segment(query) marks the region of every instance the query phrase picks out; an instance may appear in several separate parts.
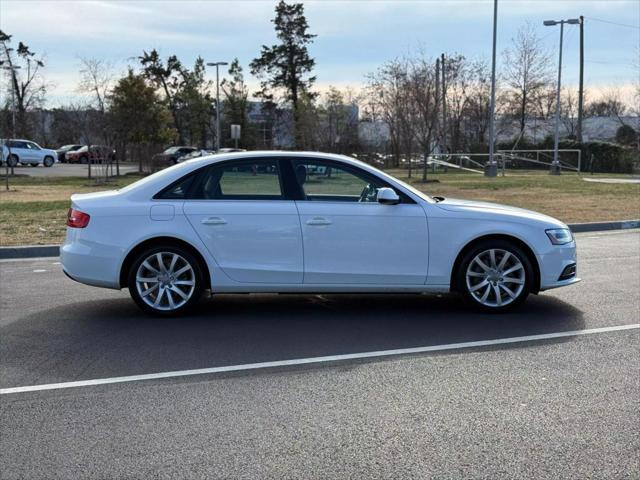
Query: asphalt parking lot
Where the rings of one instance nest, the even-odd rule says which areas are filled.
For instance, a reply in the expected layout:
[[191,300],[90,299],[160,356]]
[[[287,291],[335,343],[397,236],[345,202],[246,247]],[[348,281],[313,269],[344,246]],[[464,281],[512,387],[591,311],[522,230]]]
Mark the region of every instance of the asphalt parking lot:
[[[35,167],[19,165],[13,168],[16,175],[26,175],[36,177],[78,177],[87,176],[89,166],[85,164],[56,163],[51,167],[47,168],[42,165]],[[120,165],[120,174],[124,174],[138,171],[138,164],[124,163]],[[100,165],[92,165],[92,171],[95,175],[98,171],[103,172],[106,166]],[[0,175],[5,175],[6,166],[0,167]],[[113,169],[114,175],[116,170],[115,163]]]
[[[156,319],[140,314],[125,292],[101,290],[74,283],[63,275],[55,258],[0,262],[0,478],[550,478],[640,478],[640,259],[640,231],[577,234],[581,284],[531,297],[519,311],[499,316],[482,315],[466,308],[456,296],[400,295],[221,295],[206,299],[192,315],[178,319]],[[374,351],[382,351],[528,336],[548,333],[550,338],[415,354],[240,371],[27,392],[10,392],[9,388]],[[588,334],[553,338],[555,332],[584,331]]]

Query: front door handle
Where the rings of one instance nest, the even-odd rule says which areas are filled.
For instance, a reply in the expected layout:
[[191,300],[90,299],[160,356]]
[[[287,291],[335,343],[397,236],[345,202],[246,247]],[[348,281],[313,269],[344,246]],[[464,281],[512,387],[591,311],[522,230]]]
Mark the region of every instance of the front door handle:
[[315,217],[311,219],[306,221],[307,226],[308,225],[315,226],[320,226],[331,225],[331,221],[323,217]]
[[205,219],[204,219],[200,222],[205,225],[222,225],[227,223],[228,222],[224,219],[220,217],[210,217]]

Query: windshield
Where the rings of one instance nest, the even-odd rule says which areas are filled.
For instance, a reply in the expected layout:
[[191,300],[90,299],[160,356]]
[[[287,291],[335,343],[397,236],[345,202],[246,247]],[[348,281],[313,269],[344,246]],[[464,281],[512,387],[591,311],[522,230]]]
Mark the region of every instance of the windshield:
[[[401,180],[396,177],[392,176],[381,170],[369,164],[365,164],[370,168],[374,169],[380,176],[389,178],[398,183],[407,190],[428,202],[433,203],[437,201],[434,198],[423,192],[417,189],[411,185]],[[364,163],[359,160],[348,157],[351,159],[364,164]]]
[[176,153],[179,149],[179,147],[173,147],[166,149],[163,153],[167,154],[171,154]]
[[395,181],[401,185],[412,193],[427,201],[432,203],[434,202],[434,198],[425,193],[421,191],[409,184],[403,181],[398,179],[395,177],[393,177]]

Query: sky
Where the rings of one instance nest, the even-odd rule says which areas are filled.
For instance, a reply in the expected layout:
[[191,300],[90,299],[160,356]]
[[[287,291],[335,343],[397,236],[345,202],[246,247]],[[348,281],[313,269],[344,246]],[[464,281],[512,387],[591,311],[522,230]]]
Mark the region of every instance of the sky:
[[[136,1],[0,0],[0,29],[13,36],[14,43],[21,41],[46,57],[45,77],[50,84],[49,106],[60,105],[76,97],[81,57],[104,59],[112,63],[116,74],[125,73],[128,65],[137,66],[136,58],[145,50],[157,49],[164,57],[175,53],[185,64],[192,64],[198,55],[209,61],[230,61],[237,56],[245,69],[249,86],[256,87],[258,82],[248,74],[248,63],[259,54],[261,45],[276,43],[272,20],[276,2],[271,0],[235,1],[152,0]],[[491,59],[493,0],[394,0],[317,0],[303,2],[311,33],[318,35],[309,51],[316,61],[317,86],[321,91],[330,85],[359,87],[364,84],[366,75],[388,60],[420,51],[434,57],[442,53],[459,53],[471,58]],[[498,0],[498,53],[507,48],[520,27],[531,21],[557,63],[559,27],[545,27],[542,20],[585,17],[585,87],[597,92],[615,86],[627,92],[640,80],[640,1],[596,0]],[[579,61],[579,26],[566,25],[563,52],[563,85],[577,85]],[[8,88],[4,81],[2,96]]]

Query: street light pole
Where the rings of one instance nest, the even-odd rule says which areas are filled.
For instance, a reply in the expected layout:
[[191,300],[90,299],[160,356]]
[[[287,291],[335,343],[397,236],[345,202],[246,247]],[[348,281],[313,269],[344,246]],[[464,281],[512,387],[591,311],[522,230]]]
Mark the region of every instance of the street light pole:
[[497,16],[498,0],[494,0],[493,38],[492,59],[491,92],[490,107],[489,130],[489,163],[485,170],[485,175],[491,177],[497,176],[497,163],[494,157],[495,129],[494,123],[495,121],[495,98],[496,94],[495,90],[496,76],[496,53],[497,31]]
[[560,23],[560,33],[559,56],[557,90],[556,101],[555,124],[554,155],[554,157],[549,174],[556,175],[560,175],[561,171],[561,167],[558,154],[559,142],[559,136],[560,118],[561,106],[560,102],[561,98],[561,83],[562,61],[563,34],[564,24],[580,24],[580,19],[569,19],[557,21],[549,20],[542,22],[546,26],[554,26]]
[[216,152],[220,151],[220,109],[219,86],[219,66],[225,66],[229,64],[226,62],[208,62],[207,66],[216,66]]

